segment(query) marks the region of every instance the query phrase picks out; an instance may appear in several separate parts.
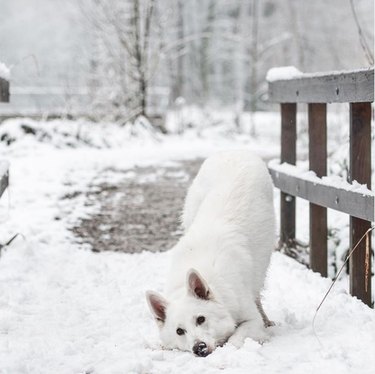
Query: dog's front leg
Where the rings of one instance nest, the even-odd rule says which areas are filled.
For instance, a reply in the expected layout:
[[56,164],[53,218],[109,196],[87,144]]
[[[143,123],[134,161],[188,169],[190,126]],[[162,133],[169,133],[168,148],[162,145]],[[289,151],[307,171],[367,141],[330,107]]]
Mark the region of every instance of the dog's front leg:
[[262,305],[260,296],[259,295],[255,302],[259,312],[261,314],[263,321],[265,327],[268,327],[275,326],[275,323],[269,319],[263,308],[263,305]]
[[264,325],[263,321],[258,311],[255,309],[256,313],[252,314],[251,319],[246,320],[240,323],[233,334],[229,339],[228,342],[234,345],[239,348],[242,346],[246,338],[250,338],[260,343],[262,343],[269,339],[266,331]]

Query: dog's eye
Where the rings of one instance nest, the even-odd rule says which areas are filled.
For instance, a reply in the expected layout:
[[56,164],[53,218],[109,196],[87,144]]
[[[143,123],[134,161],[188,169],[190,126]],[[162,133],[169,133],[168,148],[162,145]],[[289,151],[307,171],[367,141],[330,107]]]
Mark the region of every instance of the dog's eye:
[[205,317],[203,316],[199,316],[196,321],[197,325],[200,325],[204,323],[205,321]]
[[181,328],[177,328],[176,333],[179,335],[184,335],[185,334],[185,330],[184,330]]

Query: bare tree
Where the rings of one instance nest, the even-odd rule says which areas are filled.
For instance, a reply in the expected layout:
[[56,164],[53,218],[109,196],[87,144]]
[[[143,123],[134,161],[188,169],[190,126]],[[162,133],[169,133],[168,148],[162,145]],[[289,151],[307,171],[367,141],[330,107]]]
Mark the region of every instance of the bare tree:
[[[177,48],[177,63],[176,76],[173,89],[173,99],[184,96],[185,71],[184,70],[185,48],[184,44],[180,44]],[[184,0],[177,0],[177,40],[184,40],[185,36],[185,33]]]
[[[155,102],[152,92],[161,87],[170,91],[173,102],[177,97],[183,96],[186,102],[203,105],[215,103],[235,106],[239,120],[243,111],[255,112],[266,107],[263,98],[266,91],[265,76],[268,69],[274,66],[294,64],[303,71],[312,71],[355,67],[364,63],[358,56],[361,51],[351,14],[349,2],[340,7],[340,0],[305,2],[294,0],[232,0],[185,1],[181,0],[81,0],[89,3],[85,10],[91,20],[93,45],[91,81],[95,107],[116,114],[118,118],[146,115],[151,102]],[[361,19],[360,34],[368,39],[366,54],[372,55],[372,21],[370,0],[362,0],[361,7],[357,6],[357,21]],[[250,123],[250,132],[255,135],[255,122]],[[332,23],[332,17],[336,19],[336,23]],[[356,49],[353,53],[350,46]]]
[[374,65],[374,57],[373,53],[368,45],[365,35],[363,31],[357,15],[353,0],[350,0],[351,11],[352,11],[353,16],[357,29],[361,46],[365,56],[369,65],[372,66]]
[[294,0],[288,0],[289,19],[290,23],[291,33],[292,33],[295,46],[296,58],[297,65],[300,70],[303,71],[305,70],[305,47],[303,43],[303,36],[302,36],[298,21],[298,16],[299,16],[297,8],[297,4],[295,4]]
[[100,0],[91,0],[91,11],[88,16],[95,32],[95,42],[98,50],[93,57],[93,62],[95,82],[101,88],[100,96],[104,95],[103,99],[109,105],[117,109],[118,116],[126,113],[129,119],[140,115],[147,116],[147,107],[148,89],[155,67],[152,63],[160,49],[160,40],[156,39],[157,34],[153,33],[155,0],[126,0],[119,2]]

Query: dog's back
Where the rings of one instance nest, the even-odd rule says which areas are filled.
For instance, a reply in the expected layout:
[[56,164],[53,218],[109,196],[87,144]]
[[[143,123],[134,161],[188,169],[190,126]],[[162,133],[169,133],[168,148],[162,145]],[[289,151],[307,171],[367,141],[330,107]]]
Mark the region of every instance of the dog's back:
[[[243,285],[243,292],[249,291],[256,296],[263,286],[266,270],[268,266],[272,249],[274,245],[274,220],[272,190],[271,180],[264,162],[257,156],[246,150],[223,152],[207,159],[201,167],[187,194],[182,220],[185,231],[185,235],[180,242],[174,249],[169,285],[173,288],[169,292],[183,287],[188,269],[193,268],[198,270],[213,287],[224,288],[223,283],[229,284],[235,282]],[[221,293],[232,290],[223,289]]]
[[[207,215],[214,216],[216,219],[221,217],[226,220],[242,225],[249,221],[253,221],[249,209],[259,211],[259,210],[273,204],[272,195],[272,185],[270,177],[264,162],[257,156],[246,150],[238,150],[219,153],[207,159],[202,165],[188,192],[185,203],[182,219],[183,226],[186,231],[196,219],[205,219]],[[196,216],[199,210],[201,215]],[[257,209],[260,204],[261,208]]]

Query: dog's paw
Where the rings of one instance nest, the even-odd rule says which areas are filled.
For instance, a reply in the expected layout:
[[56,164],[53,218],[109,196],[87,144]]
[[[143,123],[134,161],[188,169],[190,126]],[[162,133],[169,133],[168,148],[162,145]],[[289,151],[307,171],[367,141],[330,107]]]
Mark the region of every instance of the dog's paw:
[[245,321],[238,326],[233,335],[229,338],[228,342],[232,344],[237,347],[241,347],[243,345],[246,338],[250,338],[255,341],[261,344],[268,341],[269,337],[268,332],[264,326],[263,321],[257,320],[249,320]]
[[261,331],[254,332],[253,331],[251,335],[250,333],[248,337],[253,340],[260,344],[267,343],[270,338],[266,331],[265,331],[259,330]]
[[236,347],[237,348],[241,348],[243,346],[245,338],[247,337],[240,336],[239,334],[235,334],[231,336],[228,341],[228,344],[230,344]]
[[266,334],[264,334],[260,336],[251,337],[252,339],[262,345],[267,342],[269,341],[269,336]]
[[265,322],[265,326],[266,328],[276,326],[276,323],[274,321],[268,320]]
[[249,333],[249,335],[248,337],[257,342],[260,344],[262,344],[268,341],[270,337],[268,333],[265,329],[255,329]]
[[265,333],[259,333],[255,335],[253,333],[251,336],[235,335],[231,336],[228,341],[228,345],[229,343],[237,348],[241,348],[244,344],[246,339],[250,339],[259,344],[262,345],[268,341],[269,340],[269,336]]

